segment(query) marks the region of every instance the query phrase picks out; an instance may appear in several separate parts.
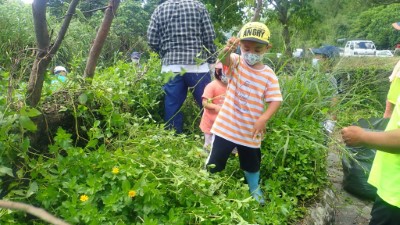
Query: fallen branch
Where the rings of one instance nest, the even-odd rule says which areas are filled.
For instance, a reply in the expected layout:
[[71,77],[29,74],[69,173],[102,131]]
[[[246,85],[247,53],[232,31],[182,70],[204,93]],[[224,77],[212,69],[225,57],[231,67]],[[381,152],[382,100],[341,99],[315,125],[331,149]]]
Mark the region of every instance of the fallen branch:
[[15,210],[20,210],[26,212],[35,216],[45,221],[55,225],[69,225],[71,224],[67,223],[60,219],[52,215],[43,209],[35,207],[34,206],[23,203],[14,202],[10,201],[0,200],[0,208],[3,208]]

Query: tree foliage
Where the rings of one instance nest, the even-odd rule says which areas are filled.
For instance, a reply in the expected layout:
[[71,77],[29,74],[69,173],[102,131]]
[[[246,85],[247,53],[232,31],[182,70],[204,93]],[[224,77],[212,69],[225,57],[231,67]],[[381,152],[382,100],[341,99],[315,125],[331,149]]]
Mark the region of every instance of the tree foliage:
[[212,0],[203,0],[210,14],[211,19],[213,23],[217,36],[217,41],[224,43],[225,41],[225,33],[232,32],[232,28],[239,29],[243,22],[244,16],[242,11],[246,4],[246,3],[240,0],[222,0],[218,1]]
[[[107,5],[108,1],[106,0],[81,0],[77,8],[78,9],[85,14],[85,16],[89,17],[93,15],[96,12],[95,9],[103,8]],[[48,4],[47,5],[51,14],[58,18],[64,16],[66,10],[67,10],[69,3],[70,5],[71,0],[48,0]]]
[[151,15],[157,5],[158,0],[153,0],[145,2],[145,4],[140,1],[122,1],[120,7],[119,12],[113,24],[112,31],[116,36],[120,42],[119,51],[124,52],[126,56],[133,51],[144,52],[148,52],[149,50],[146,40],[147,29]]
[[392,28],[390,24],[400,20],[398,16],[398,4],[393,1],[389,1],[370,0],[366,1],[358,0],[315,0],[313,4],[314,9],[318,12],[320,16],[318,20],[314,22],[313,26],[307,26],[307,31],[300,33],[293,41],[298,42],[313,44],[318,47],[322,44],[344,45],[343,42],[338,44],[337,39],[347,40],[355,38],[362,38],[369,39],[375,42],[379,49],[391,49],[396,42],[399,41],[398,32]]
[[400,32],[395,30],[391,25],[394,22],[400,21],[400,16],[398,12],[400,11],[400,3],[379,6],[371,8],[363,12],[353,21],[350,32],[351,37],[358,38],[373,40],[379,49],[389,49],[393,48],[394,44],[400,41]]
[[297,30],[304,31],[314,23],[319,18],[319,14],[315,10],[312,4],[312,0],[293,0],[268,0],[268,4],[273,8],[269,10],[271,19],[274,19],[279,22],[282,26],[282,37],[284,40],[284,42],[287,55],[291,54],[291,48],[292,50],[291,42],[291,38],[293,31]]
[[388,4],[398,3],[398,1],[396,0],[366,0],[365,2],[375,6],[384,5],[390,5]]

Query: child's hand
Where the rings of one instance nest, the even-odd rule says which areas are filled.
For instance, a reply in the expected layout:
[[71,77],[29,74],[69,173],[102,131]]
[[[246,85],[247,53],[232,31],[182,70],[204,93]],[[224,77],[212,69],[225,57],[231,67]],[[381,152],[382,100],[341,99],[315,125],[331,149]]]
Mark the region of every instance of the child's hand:
[[239,44],[239,39],[235,37],[230,37],[227,43],[221,52],[220,51],[219,58],[222,63],[223,64],[229,66],[231,65],[230,58],[230,54],[236,50],[238,48]]
[[254,123],[253,134],[253,139],[259,139],[263,138],[264,132],[265,134],[266,125],[266,121],[262,120],[263,119],[259,119]]
[[216,105],[214,109],[216,112],[219,112],[221,108],[221,106],[220,105]]
[[341,132],[343,141],[349,146],[358,146],[363,145],[364,141],[363,142],[363,138],[365,131],[363,128],[356,126],[350,126],[342,129]]
[[224,49],[225,52],[232,52],[234,51],[238,48],[239,42],[240,41],[239,38],[235,37],[230,37]]

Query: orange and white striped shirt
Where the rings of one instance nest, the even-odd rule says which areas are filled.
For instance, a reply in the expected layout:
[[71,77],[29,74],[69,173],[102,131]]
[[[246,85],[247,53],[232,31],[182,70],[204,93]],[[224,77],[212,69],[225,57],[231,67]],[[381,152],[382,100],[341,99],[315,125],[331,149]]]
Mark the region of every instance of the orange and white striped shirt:
[[212,133],[237,144],[253,148],[259,148],[261,144],[261,139],[253,139],[252,131],[256,120],[263,114],[265,103],[277,101],[282,101],[282,97],[277,76],[271,68],[267,66],[259,70],[251,68],[239,55],[233,53],[230,57],[231,63],[231,67],[224,66],[224,73],[231,75],[228,85],[224,103],[217,117],[211,130]]

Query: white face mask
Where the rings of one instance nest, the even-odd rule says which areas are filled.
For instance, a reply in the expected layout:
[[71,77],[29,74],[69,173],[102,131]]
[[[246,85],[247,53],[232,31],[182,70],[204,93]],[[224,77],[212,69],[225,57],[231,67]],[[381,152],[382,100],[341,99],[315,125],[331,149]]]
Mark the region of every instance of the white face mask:
[[248,65],[252,66],[259,62],[261,62],[261,61],[263,57],[262,53],[261,55],[247,52],[245,52],[244,54],[243,52],[243,57],[245,61]]

